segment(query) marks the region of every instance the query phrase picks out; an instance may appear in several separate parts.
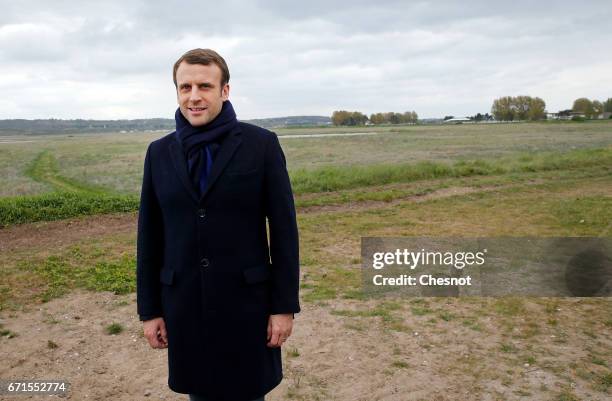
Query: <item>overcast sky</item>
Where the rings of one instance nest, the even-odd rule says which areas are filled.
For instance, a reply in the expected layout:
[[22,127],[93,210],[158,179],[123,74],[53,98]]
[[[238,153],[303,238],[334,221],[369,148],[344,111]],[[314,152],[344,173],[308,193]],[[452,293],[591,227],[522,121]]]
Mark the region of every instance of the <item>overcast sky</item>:
[[227,60],[230,70],[230,98],[240,119],[301,115],[329,115],[336,109],[357,110],[366,113],[415,110],[421,117],[462,116],[489,111],[494,98],[506,95],[527,95],[543,97],[550,112],[570,107],[576,97],[604,100],[612,95],[612,1],[589,1],[405,1],[250,1],[198,2],[138,1],[39,1],[2,1],[0,19],[0,118],[79,118],[112,119],[162,117],[172,119],[177,102],[172,77],[172,64],[185,51],[198,47],[215,49]]

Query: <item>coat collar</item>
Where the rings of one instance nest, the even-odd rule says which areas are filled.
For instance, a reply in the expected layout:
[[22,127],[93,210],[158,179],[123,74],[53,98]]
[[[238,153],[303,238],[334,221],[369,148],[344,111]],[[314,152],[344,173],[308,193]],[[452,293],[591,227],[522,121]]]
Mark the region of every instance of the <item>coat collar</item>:
[[187,161],[180,142],[177,141],[175,136],[169,147],[170,157],[181,182],[194,201],[200,205],[209,193],[216,181],[223,171],[242,142],[240,125],[238,124],[228,133],[226,138],[222,142],[212,166],[205,191],[201,196],[198,196],[198,192],[191,181],[188,172]]

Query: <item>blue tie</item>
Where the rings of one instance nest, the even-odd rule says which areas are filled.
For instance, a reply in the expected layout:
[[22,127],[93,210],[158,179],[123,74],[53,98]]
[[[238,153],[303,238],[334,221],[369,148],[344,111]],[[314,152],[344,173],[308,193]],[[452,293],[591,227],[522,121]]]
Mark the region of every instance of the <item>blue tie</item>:
[[212,165],[212,156],[209,147],[211,145],[206,145],[202,150],[201,149],[202,153],[201,157],[205,158],[205,163],[203,163],[202,170],[200,176],[199,185],[200,195],[204,194],[208,181],[208,176],[210,173]]

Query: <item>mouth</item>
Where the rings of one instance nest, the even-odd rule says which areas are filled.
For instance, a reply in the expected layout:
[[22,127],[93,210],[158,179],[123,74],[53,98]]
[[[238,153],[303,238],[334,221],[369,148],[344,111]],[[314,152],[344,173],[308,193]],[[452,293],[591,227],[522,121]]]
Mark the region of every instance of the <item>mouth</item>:
[[188,109],[190,112],[195,114],[200,113],[207,109],[207,107],[189,107]]

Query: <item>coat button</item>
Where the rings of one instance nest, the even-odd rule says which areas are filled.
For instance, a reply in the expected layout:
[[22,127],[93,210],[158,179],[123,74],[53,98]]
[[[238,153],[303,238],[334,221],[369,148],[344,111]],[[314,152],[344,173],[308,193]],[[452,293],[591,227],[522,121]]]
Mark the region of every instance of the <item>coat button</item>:
[[199,217],[202,218],[206,217],[205,216],[205,209],[203,208],[199,208],[197,212]]
[[208,259],[206,258],[202,258],[200,262],[200,267],[205,268],[209,266],[210,264]]

